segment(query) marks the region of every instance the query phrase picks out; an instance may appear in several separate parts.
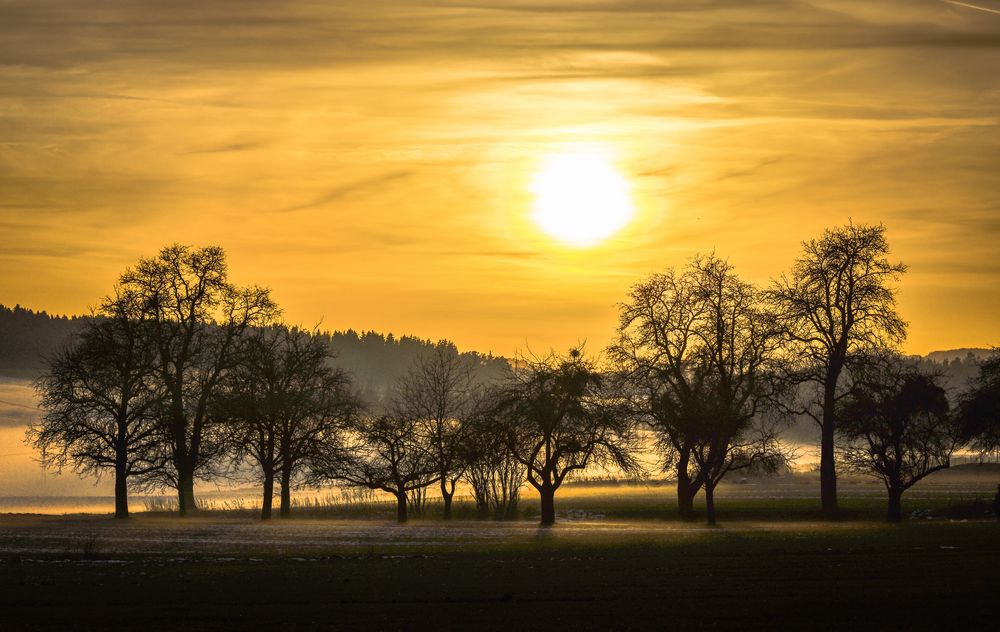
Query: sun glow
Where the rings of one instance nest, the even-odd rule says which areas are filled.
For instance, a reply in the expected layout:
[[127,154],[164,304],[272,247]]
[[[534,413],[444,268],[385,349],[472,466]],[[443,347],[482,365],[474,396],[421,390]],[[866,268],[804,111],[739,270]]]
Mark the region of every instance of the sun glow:
[[535,197],[532,219],[546,233],[562,243],[576,247],[586,247],[595,245],[622,228],[631,218],[634,211],[629,183],[615,167],[607,152],[586,150],[582,151],[566,151],[547,157],[534,178],[531,189]]

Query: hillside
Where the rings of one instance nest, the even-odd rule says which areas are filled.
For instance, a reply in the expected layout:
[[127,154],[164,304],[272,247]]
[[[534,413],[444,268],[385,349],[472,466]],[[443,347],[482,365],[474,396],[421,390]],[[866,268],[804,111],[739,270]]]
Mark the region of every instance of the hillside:
[[[360,332],[348,330],[320,333],[327,340],[335,357],[333,364],[351,373],[357,386],[367,393],[380,394],[399,376],[404,373],[421,354],[434,347],[435,341],[411,336],[397,336],[370,331]],[[18,305],[12,308],[0,304],[0,376],[27,379],[33,378],[41,373],[44,367],[45,358],[70,341],[74,333],[84,326],[88,317],[52,316],[43,311],[37,312]],[[468,351],[461,355],[474,359],[482,375],[499,375],[508,366],[505,358]]]

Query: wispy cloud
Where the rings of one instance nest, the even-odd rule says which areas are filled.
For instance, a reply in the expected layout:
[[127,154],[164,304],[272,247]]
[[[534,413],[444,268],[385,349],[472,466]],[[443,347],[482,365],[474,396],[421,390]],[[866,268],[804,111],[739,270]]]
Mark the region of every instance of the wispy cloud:
[[314,198],[302,203],[279,209],[276,212],[287,213],[323,206],[336,202],[350,196],[361,194],[367,191],[377,190],[389,183],[407,178],[413,174],[409,171],[399,170],[357,180],[331,189]]
[[[946,315],[932,291],[918,285],[902,293],[911,306],[913,348],[983,343],[977,336],[1000,336],[1000,329],[960,315],[1000,301],[1000,283],[983,284],[972,260],[987,258],[997,240],[996,156],[1000,155],[996,71],[1000,64],[1000,24],[994,2],[844,2],[837,0],[633,0],[406,0],[274,3],[269,0],[155,0],[109,3],[96,0],[9,0],[0,4],[0,243],[0,299],[65,312],[81,311],[105,292],[123,267],[167,242],[220,243],[231,253],[234,275],[274,287],[292,320],[337,313],[329,323],[450,335],[464,345],[509,351],[525,342],[525,327],[551,338],[536,341],[541,348],[586,336],[597,344],[614,324],[614,306],[632,280],[703,250],[717,249],[758,281],[786,266],[801,240],[840,220],[887,221],[898,253],[918,276],[934,270],[954,289]],[[549,244],[529,221],[531,169],[569,141],[608,144],[633,186],[637,219],[601,251],[573,253]],[[539,296],[552,298],[529,315]],[[464,294],[476,298],[448,310]],[[406,310],[393,304],[405,292]]]

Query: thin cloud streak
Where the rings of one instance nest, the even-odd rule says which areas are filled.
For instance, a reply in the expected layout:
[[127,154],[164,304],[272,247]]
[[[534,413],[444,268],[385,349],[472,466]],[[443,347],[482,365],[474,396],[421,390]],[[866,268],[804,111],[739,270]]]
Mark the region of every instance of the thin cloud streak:
[[946,3],[959,6],[995,14],[1000,14],[1000,10],[984,7],[954,0],[942,0]]

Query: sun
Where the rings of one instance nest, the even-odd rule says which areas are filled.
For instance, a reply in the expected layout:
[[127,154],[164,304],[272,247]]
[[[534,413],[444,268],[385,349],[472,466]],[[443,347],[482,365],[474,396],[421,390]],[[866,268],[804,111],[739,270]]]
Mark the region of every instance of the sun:
[[596,245],[625,226],[631,218],[634,211],[629,183],[617,169],[608,153],[595,150],[566,151],[548,156],[543,162],[532,183],[531,190],[535,197],[532,218],[540,229],[563,244],[581,248]]

